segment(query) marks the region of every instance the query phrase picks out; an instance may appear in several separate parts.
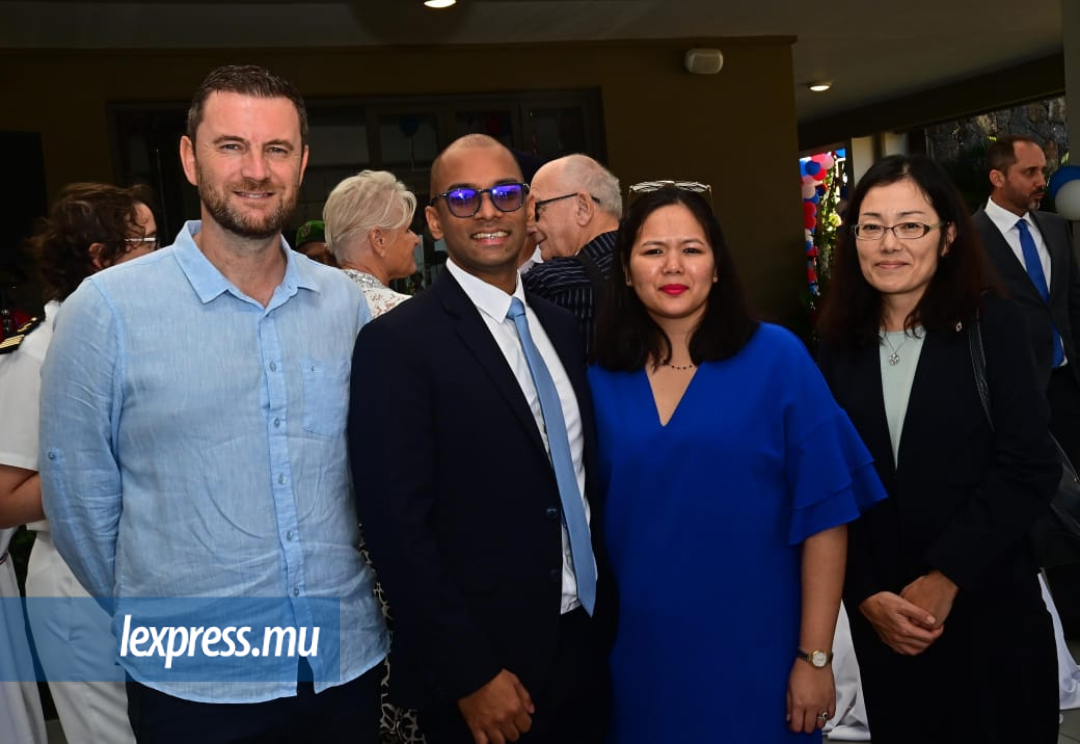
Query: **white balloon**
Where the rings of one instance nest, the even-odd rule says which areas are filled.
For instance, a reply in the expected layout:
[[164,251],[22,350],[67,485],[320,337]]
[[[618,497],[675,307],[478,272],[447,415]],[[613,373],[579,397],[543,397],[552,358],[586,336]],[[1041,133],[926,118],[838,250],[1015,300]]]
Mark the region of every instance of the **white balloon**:
[[1071,221],[1080,221],[1080,179],[1074,179],[1063,184],[1059,189],[1055,197],[1054,201],[1058,214]]

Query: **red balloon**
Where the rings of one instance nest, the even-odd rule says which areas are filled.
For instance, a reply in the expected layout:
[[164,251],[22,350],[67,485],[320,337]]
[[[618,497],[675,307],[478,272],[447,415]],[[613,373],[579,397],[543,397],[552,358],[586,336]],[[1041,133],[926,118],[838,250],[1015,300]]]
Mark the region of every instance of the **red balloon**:
[[803,207],[804,215],[812,217],[816,215],[817,209],[817,205],[810,201],[803,201]]
[[817,222],[816,218],[812,215],[806,215],[804,219],[804,227],[808,229],[812,229],[816,227]]

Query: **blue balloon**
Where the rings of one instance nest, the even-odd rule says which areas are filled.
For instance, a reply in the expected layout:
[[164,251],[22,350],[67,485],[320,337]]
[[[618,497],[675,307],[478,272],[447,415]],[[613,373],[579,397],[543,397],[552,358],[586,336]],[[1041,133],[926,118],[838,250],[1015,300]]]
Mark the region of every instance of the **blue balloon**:
[[1080,179],[1080,166],[1072,165],[1066,165],[1058,169],[1050,179],[1048,186],[1049,193],[1051,197],[1055,198],[1058,192],[1064,184],[1071,181]]
[[821,164],[815,161],[808,161],[805,166],[805,171],[806,175],[812,176],[816,176],[820,172],[822,167]]
[[815,192],[815,193],[811,198],[804,200],[812,203],[816,205],[820,203],[821,196],[819,192]]
[[846,148],[841,148],[837,150],[836,149],[835,154],[836,158],[846,158]]

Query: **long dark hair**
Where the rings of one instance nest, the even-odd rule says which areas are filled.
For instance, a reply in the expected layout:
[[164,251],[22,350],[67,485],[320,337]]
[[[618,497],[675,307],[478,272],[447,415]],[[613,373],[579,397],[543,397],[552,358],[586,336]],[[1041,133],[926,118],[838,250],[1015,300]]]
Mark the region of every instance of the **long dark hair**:
[[662,364],[670,361],[672,350],[670,339],[650,315],[632,287],[627,284],[632,248],[647,218],[659,208],[677,204],[686,207],[702,227],[713,254],[718,279],[711,287],[702,321],[691,336],[689,351],[694,364],[725,359],[734,356],[752,336],[758,324],[751,311],[719,223],[706,199],[699,194],[674,188],[664,188],[642,196],[631,204],[619,227],[614,248],[616,259],[597,321],[595,360],[604,368],[620,371],[634,371],[642,368],[649,359]]
[[[905,330],[920,325],[931,331],[943,331],[973,320],[980,309],[982,292],[991,284],[980,239],[960,193],[941,166],[924,156],[895,155],[883,159],[870,168],[855,187],[847,210],[849,224],[856,224],[865,196],[873,188],[890,185],[907,179],[913,182],[925,196],[943,223],[937,268],[919,302],[905,321]],[[841,230],[824,305],[817,327],[823,339],[838,346],[877,342],[884,317],[884,298],[864,277],[860,266],[854,233],[849,228]],[[955,229],[955,236],[944,256],[939,255],[945,246],[949,224]]]

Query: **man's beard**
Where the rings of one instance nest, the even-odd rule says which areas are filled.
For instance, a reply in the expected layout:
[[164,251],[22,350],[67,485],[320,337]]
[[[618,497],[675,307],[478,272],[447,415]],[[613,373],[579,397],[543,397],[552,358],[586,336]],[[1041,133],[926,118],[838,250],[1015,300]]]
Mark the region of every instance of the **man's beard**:
[[285,225],[291,217],[297,202],[298,190],[294,190],[291,200],[285,201],[284,196],[276,209],[268,213],[260,214],[244,214],[230,206],[227,195],[229,191],[236,190],[247,192],[257,192],[269,190],[270,182],[242,181],[237,188],[229,187],[225,190],[216,189],[209,178],[199,169],[198,174],[198,191],[200,199],[210,217],[223,228],[240,237],[253,240],[266,240],[280,234]]

